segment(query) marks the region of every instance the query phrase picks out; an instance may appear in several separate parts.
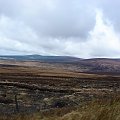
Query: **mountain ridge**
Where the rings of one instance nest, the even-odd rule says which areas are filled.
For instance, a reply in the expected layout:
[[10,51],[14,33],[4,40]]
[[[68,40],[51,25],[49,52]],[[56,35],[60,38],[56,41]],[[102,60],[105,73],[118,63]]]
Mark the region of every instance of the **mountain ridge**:
[[[0,64],[3,65],[1,64],[5,65],[4,64],[10,65],[11,63],[9,62],[8,63],[10,64],[5,63],[4,61],[12,61],[12,64],[13,66],[15,62],[15,65],[17,65],[17,62],[21,63],[22,66],[23,62],[24,62],[24,65],[30,65],[27,63],[32,61],[31,65],[38,67],[42,63],[46,63],[43,65],[47,64],[49,68],[50,66],[51,68],[51,65],[57,68],[58,68],[58,67],[67,69],[75,71],[95,73],[120,73],[120,59],[116,58],[118,59],[108,58],[98,58],[84,59],[75,57],[67,56],[50,56],[34,55],[26,55],[22,56],[18,55],[19,56],[0,56],[0,60],[4,62],[1,62]],[[23,61],[27,61],[25,62]]]

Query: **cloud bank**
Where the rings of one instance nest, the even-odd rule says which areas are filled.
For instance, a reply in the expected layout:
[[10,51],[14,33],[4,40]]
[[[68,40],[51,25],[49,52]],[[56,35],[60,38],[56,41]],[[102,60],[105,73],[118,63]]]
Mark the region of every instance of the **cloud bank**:
[[21,54],[30,54],[53,55],[67,55],[79,57],[83,58],[100,57],[120,57],[120,29],[119,25],[120,20],[119,9],[120,2],[116,0],[112,1],[113,0],[98,0],[97,2],[94,0],[63,0],[10,0],[12,1],[4,0],[0,0],[0,55]]

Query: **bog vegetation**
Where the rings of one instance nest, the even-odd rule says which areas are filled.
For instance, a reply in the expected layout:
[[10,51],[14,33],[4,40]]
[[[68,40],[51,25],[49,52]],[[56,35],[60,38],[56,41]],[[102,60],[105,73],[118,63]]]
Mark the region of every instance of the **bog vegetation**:
[[8,116],[4,115],[0,116],[0,120],[120,120],[120,97],[116,97],[114,98],[109,100],[103,99],[105,100],[96,100],[89,103],[85,105],[74,108],[74,109],[69,107],[67,108],[58,108],[53,110],[41,112],[30,114],[22,114],[10,115]]
[[119,75],[97,74],[85,73],[81,73],[73,71],[63,70],[55,67],[54,69],[46,68],[22,66],[2,66],[0,69],[0,120],[120,120],[120,77]]

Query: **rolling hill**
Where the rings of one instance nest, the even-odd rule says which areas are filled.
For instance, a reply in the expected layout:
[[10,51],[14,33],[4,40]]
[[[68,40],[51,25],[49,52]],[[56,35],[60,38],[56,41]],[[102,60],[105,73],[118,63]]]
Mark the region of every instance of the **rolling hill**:
[[[49,56],[33,55],[26,55],[22,56],[0,56],[0,61],[3,61],[1,62],[0,63],[1,65],[5,64],[6,65],[19,65],[20,63],[24,65],[37,66],[39,67],[42,63],[44,65],[42,66],[50,67],[61,68],[70,70],[80,72],[98,73],[112,73],[116,74],[120,73],[120,59],[115,59],[103,58],[99,58],[85,59],[79,58],[68,56]],[[5,61],[7,62],[4,62]]]

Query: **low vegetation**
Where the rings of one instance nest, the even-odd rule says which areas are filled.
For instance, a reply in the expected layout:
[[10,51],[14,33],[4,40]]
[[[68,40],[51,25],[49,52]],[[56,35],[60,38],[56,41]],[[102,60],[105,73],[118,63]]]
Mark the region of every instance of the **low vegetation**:
[[116,98],[114,98],[110,100],[105,100],[107,99],[101,100],[96,100],[82,106],[80,106],[76,108],[69,108],[71,107],[65,108],[60,108],[47,111],[42,111],[38,113],[34,113],[31,115],[24,114],[8,115],[2,115],[0,116],[0,120],[120,120],[120,98],[114,97]]
[[0,67],[0,120],[120,120],[120,97],[117,96],[120,95],[120,75],[116,74],[108,74],[86,73],[71,71],[56,67],[52,68],[43,67],[13,66],[4,66],[4,65]]

